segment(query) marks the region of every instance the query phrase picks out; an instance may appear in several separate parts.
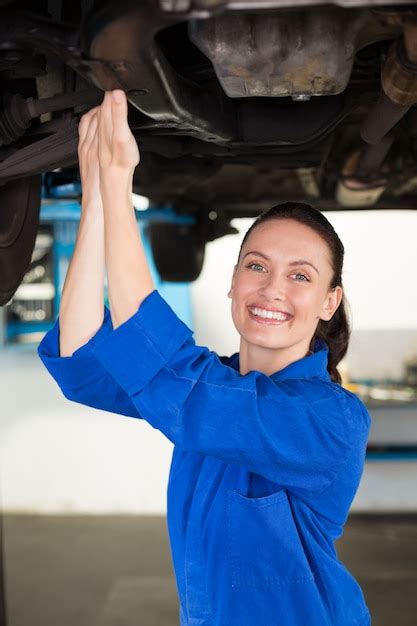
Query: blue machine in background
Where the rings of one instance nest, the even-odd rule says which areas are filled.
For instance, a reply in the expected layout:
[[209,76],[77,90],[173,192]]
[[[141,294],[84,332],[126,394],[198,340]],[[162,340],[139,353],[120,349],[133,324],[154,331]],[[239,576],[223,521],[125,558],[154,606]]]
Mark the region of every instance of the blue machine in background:
[[[12,349],[32,349],[52,326],[58,316],[62,291],[69,264],[74,251],[81,212],[80,198],[81,190],[79,182],[53,186],[43,185],[39,229],[31,264],[22,283],[9,303],[4,307],[3,322],[3,345]],[[136,219],[155,286],[179,316],[189,327],[193,328],[189,283],[181,282],[167,282],[161,280],[154,263],[146,226],[151,221],[161,221],[190,224],[195,219],[190,216],[179,216],[169,207],[150,207],[145,210],[136,210]],[[108,307],[107,285],[105,281],[105,303]]]

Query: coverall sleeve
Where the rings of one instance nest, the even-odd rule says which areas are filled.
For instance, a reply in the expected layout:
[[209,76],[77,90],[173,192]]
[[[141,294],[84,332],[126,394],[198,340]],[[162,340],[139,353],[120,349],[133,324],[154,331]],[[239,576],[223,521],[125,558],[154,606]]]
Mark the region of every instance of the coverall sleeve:
[[129,396],[97,359],[92,352],[92,348],[97,340],[102,339],[114,330],[109,309],[105,306],[103,324],[89,341],[79,348],[70,356],[61,357],[59,347],[60,323],[59,316],[54,325],[44,336],[37,349],[40,358],[51,375],[58,384],[64,396],[68,399],[91,407],[121,414],[126,416],[141,418],[137,408]]
[[332,483],[354,445],[364,445],[369,425],[353,394],[349,394],[339,385],[316,378],[277,381],[256,369],[244,375],[223,363],[215,352],[194,343],[193,333],[155,289],[144,299],[136,312],[116,329],[97,340],[91,352],[131,399],[141,416],[183,450],[211,456],[227,463],[237,465],[279,484],[303,491],[320,492]]

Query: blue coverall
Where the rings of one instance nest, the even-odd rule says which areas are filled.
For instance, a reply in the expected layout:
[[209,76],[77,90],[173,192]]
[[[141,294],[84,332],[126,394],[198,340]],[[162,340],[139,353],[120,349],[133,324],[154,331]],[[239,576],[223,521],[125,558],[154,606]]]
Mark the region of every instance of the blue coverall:
[[193,332],[154,289],[129,319],[113,330],[109,309],[104,306],[104,322],[95,335],[69,357],[59,357],[59,318],[37,347],[39,356],[67,399],[93,407],[142,419],[163,433],[174,445],[167,492],[167,523],[180,607],[180,626],[368,626],[372,620],[359,584],[338,558],[333,542],[340,537],[363,472],[371,417],[359,397],[332,381],[327,370],[328,345],[317,339],[312,354],[296,361],[269,376],[255,369],[242,376],[239,371],[239,352],[227,358],[194,343]]

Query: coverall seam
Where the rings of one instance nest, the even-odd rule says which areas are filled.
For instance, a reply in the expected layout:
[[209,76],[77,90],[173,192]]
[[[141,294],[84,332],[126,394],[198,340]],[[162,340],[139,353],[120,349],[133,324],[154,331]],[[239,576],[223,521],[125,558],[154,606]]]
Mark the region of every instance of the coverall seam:
[[[141,322],[136,319],[130,318],[134,324],[150,343],[155,351],[161,358],[165,362],[161,369],[166,366],[168,362],[184,344],[192,338],[193,332],[191,329],[178,318],[178,321],[185,327],[183,330],[183,336],[180,335],[181,342],[177,344],[171,354],[162,353],[158,346],[150,334],[146,326],[142,325]],[[117,327],[115,330],[117,331]]]
[[[91,379],[86,382],[84,380],[82,384],[74,386],[65,386],[66,391],[77,391],[82,390],[89,386],[90,385],[98,382],[102,380],[103,379],[103,375],[99,376]],[[109,375],[111,378],[114,384],[115,384],[123,391],[125,391],[122,386],[118,383],[110,373],[106,370],[104,373]]]
[[[180,374],[173,369],[167,365],[161,367],[173,373],[177,378],[182,380],[186,380],[193,383],[199,383],[209,386],[218,387],[224,389],[232,389],[236,391],[240,391],[250,393],[258,397],[259,395],[256,390],[242,387],[227,385],[219,384],[208,381],[192,378],[187,377]],[[270,376],[264,375],[278,388],[280,388],[280,381],[274,381]],[[323,402],[323,397],[315,400],[309,401],[309,405],[317,404]],[[308,378],[302,378],[298,379],[288,379],[291,380],[302,380],[308,381]],[[159,353],[161,357],[165,358],[164,356]],[[342,399],[345,401],[345,398]]]
[[204,385],[216,387],[224,389],[230,388],[236,391],[240,391],[250,393],[257,396],[256,390],[242,388],[209,382],[210,381],[203,381],[198,378],[197,379],[193,379],[179,374],[174,370],[166,365],[165,368],[176,376],[177,379],[186,380],[195,384],[199,382]]

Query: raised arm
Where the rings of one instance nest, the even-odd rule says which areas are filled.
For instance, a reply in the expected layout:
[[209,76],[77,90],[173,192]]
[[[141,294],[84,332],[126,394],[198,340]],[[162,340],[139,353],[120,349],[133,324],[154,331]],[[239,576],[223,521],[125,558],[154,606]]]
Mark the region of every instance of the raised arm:
[[82,209],[75,247],[64,283],[59,313],[60,323],[59,346],[61,356],[69,356],[92,337],[102,325],[104,318],[104,274],[105,270],[104,247],[104,225],[103,210],[99,185],[99,166],[97,152],[98,145],[97,136],[97,113],[100,107],[96,107],[82,116],[79,126],[79,139],[78,152],[82,191]]
[[136,141],[130,130],[127,119],[127,101],[124,92],[120,90],[106,93],[99,111],[98,122],[98,150],[100,166],[100,188],[103,202],[104,224],[105,254],[108,281],[109,303],[114,329],[129,318],[137,309],[146,296],[150,294],[155,288],[136,221],[132,200],[132,189],[133,173],[139,161],[139,153]]
[[[105,269],[104,246],[104,219],[100,188],[100,172],[98,156],[98,112],[101,107],[96,107],[82,117],[79,128],[79,145],[78,150],[82,188],[82,213],[75,248],[65,281],[59,316],[53,327],[44,337],[38,347],[38,354],[47,369],[68,399],[96,408],[134,417],[141,418],[140,414],[126,393],[102,366],[91,352],[96,341],[114,330],[109,310],[104,305],[104,275]],[[112,279],[112,292],[114,283]]]

